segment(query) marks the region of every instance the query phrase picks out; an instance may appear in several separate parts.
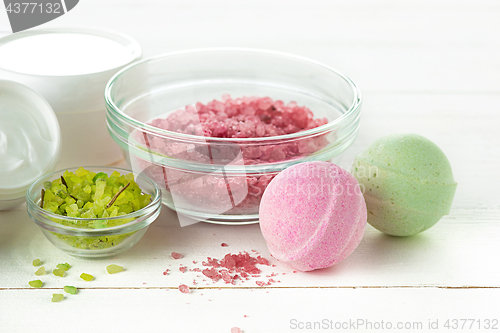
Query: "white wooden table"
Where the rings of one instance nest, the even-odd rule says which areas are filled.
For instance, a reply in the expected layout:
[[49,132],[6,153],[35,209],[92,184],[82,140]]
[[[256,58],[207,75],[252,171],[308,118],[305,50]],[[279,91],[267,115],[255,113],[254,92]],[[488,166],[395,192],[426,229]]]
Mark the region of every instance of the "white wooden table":
[[[166,208],[141,241],[129,251],[111,260],[88,261],[71,257],[53,247],[29,218],[23,205],[10,212],[0,212],[0,332],[230,332],[233,326],[247,332],[335,331],[335,324],[343,327],[337,331],[375,331],[398,331],[403,332],[494,331],[500,328],[500,122],[500,4],[494,0],[458,1],[433,0],[417,1],[318,1],[148,0],[84,0],[69,13],[44,26],[91,26],[114,29],[133,36],[143,47],[146,56],[182,49],[215,46],[233,46],[265,48],[294,53],[321,61],[341,70],[356,81],[365,95],[359,138],[346,153],[342,166],[349,166],[353,157],[377,137],[394,132],[416,132],[436,142],[447,155],[452,165],[458,187],[451,214],[425,233],[406,238],[388,237],[368,226],[360,246],[348,259],[334,267],[308,273],[294,273],[282,263],[272,261],[277,267],[263,267],[263,275],[278,272],[280,283],[260,288],[254,280],[228,287],[221,281],[215,284],[201,281],[196,272],[181,273],[178,268],[181,263],[189,268],[198,267],[208,256],[220,259],[225,253],[256,250],[267,258],[271,258],[257,226],[224,226],[199,223],[181,229],[175,213]],[[66,277],[45,276],[43,289],[30,289],[27,283],[35,278],[31,260],[41,258],[48,269],[63,261],[73,265]],[[59,291],[65,284],[80,287],[79,295],[69,296],[61,303],[50,303],[51,294]],[[126,271],[109,276],[104,269],[110,262],[122,265]],[[9,29],[5,11],[0,8],[0,31]],[[81,272],[93,273],[95,281],[86,283],[77,278]],[[192,287],[191,294],[182,294],[176,288],[183,283]],[[169,257],[172,250],[184,254],[185,258],[175,261]],[[306,328],[315,322],[321,323],[315,330]],[[460,319],[471,319],[464,326]],[[162,274],[168,267],[170,275]],[[449,330],[444,326],[449,318]]]

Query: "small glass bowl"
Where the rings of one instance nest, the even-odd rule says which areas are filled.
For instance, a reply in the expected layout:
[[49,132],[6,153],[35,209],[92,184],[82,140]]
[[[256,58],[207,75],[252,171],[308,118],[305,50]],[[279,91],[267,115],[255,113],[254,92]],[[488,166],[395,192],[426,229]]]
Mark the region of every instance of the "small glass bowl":
[[[49,241],[61,250],[73,256],[87,258],[102,258],[114,256],[128,249],[137,243],[145,233],[150,225],[159,216],[161,208],[161,191],[154,181],[141,174],[134,174],[135,180],[142,192],[151,195],[151,201],[149,205],[137,211],[122,216],[103,218],[79,218],[62,216],[40,208],[42,190],[44,182],[51,181],[61,176],[66,170],[73,172],[78,168],[73,168],[54,172],[40,178],[29,187],[26,194],[27,210],[30,217],[40,228]],[[103,172],[109,175],[115,170],[123,175],[132,172],[124,169],[107,167],[85,167],[85,169],[96,173]],[[101,221],[109,221],[125,220],[124,224],[106,228],[92,228],[88,225],[99,225]]]
[[[163,203],[183,215],[195,220],[227,224],[244,224],[258,222],[258,213],[261,197],[268,183],[281,171],[293,164],[316,160],[338,162],[341,154],[352,144],[358,133],[362,97],[358,88],[352,80],[328,66],[300,57],[271,51],[233,48],[218,48],[177,52],[139,61],[124,68],[109,81],[105,91],[108,129],[112,138],[119,144],[132,170],[145,173],[154,180],[163,191]],[[224,99],[225,94],[234,98],[265,97],[310,108],[316,118],[326,118],[328,123],[318,127],[286,135],[252,138],[218,138],[179,133],[161,129],[148,124],[154,119],[166,118],[170,113],[190,105]]]

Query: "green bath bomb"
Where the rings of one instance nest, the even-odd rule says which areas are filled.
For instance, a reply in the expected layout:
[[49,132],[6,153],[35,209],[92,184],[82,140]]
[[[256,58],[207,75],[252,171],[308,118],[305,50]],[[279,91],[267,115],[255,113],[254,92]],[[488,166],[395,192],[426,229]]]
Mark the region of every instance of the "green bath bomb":
[[358,181],[363,191],[368,213],[368,223],[377,229],[387,234],[397,236],[410,236],[428,229],[438,222],[445,215],[449,214],[457,184],[454,179],[449,161],[441,149],[428,139],[415,134],[393,134],[378,139],[359,155],[355,158],[352,170],[353,174]]

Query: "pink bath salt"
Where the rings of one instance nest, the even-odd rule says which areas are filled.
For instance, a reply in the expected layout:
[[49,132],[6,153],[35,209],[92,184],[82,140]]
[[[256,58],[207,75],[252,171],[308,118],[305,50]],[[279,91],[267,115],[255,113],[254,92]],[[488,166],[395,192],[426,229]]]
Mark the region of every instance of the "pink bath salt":
[[212,268],[208,269],[208,268],[202,271],[203,276],[204,275],[211,279],[215,282],[219,280],[221,277],[221,276],[216,269]]
[[221,270],[220,274],[221,274],[223,280],[226,284],[231,283],[233,282],[233,278],[229,273],[229,272],[225,270]]
[[256,284],[261,287],[265,286],[267,284],[263,281],[256,281]]
[[357,247],[363,236],[367,219],[367,211],[365,202],[357,181],[350,173],[332,163],[318,161],[297,164],[290,167],[281,172],[268,186],[262,198],[259,215],[260,227],[263,235],[271,254],[277,259],[288,264],[296,270],[307,271],[328,267],[340,262],[350,255]]
[[177,260],[178,259],[184,258],[183,257],[183,255],[179,253],[175,252],[172,252],[171,255],[172,258]]
[[190,293],[190,289],[187,285],[183,284],[180,284],[178,288],[181,293],[185,293],[186,294]]
[[306,107],[299,106],[294,102],[286,104],[280,100],[273,100],[268,97],[246,97],[233,99],[226,96],[223,101],[214,100],[206,104],[198,102],[195,107],[189,105],[168,115],[167,119],[155,119],[150,122],[153,126],[166,130],[187,134],[223,138],[252,138],[276,136],[295,133],[300,131],[317,127],[327,123],[326,118],[314,119],[312,111]]
[[240,328],[236,327],[232,327],[231,329],[231,333],[242,333],[242,330]]
[[218,260],[213,258],[207,257],[207,261],[203,261],[202,264],[204,266],[210,266],[216,268],[220,267]]
[[169,271],[169,269],[166,269],[163,273],[163,275],[168,275]]
[[224,243],[222,243],[221,246],[224,247],[228,247],[228,244]]
[[186,273],[187,271],[187,267],[186,266],[182,266],[182,264],[179,268],[179,269],[182,273]]
[[257,256],[257,263],[260,264],[269,266],[270,264],[268,260],[260,256]]

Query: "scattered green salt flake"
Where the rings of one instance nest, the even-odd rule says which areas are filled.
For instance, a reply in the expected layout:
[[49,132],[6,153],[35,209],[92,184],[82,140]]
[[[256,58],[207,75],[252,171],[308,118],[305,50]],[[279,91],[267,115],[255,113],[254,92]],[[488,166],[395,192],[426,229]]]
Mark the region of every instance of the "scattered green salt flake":
[[62,294],[53,294],[52,297],[52,302],[59,302],[63,300],[64,299],[64,295]]
[[53,274],[60,277],[64,277],[65,274],[64,270],[60,269],[61,268],[57,268],[53,270]]
[[94,276],[93,276],[89,274],[83,273],[80,275],[80,279],[81,278],[86,281],[90,281],[94,279]]
[[41,288],[43,286],[43,282],[40,280],[34,280],[29,282],[29,285],[34,288]]
[[42,263],[40,259],[37,259],[33,260],[33,266],[40,266]]
[[57,265],[57,268],[62,269],[60,270],[66,271],[72,266],[67,263],[61,263]]
[[35,273],[35,275],[39,276],[44,275],[46,274],[45,267],[43,266],[39,268]]
[[78,291],[76,287],[72,286],[64,286],[64,288],[63,288],[65,292],[73,295],[77,294]]
[[121,272],[125,269],[122,267],[117,265],[111,264],[106,267],[107,272],[110,274],[114,274],[120,272]]

